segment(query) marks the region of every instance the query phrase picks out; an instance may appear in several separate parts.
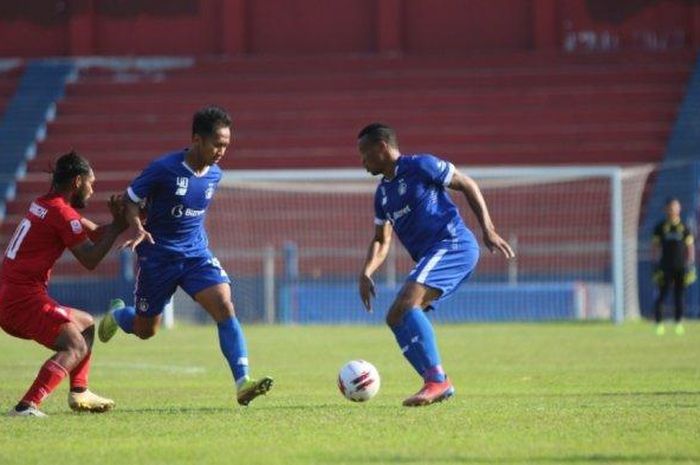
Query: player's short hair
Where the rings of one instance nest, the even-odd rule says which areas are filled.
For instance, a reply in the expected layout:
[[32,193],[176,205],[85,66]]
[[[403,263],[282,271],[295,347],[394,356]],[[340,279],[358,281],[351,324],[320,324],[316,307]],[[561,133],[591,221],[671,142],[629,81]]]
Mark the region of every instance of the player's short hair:
[[358,140],[364,138],[372,143],[385,142],[390,146],[394,147],[398,147],[397,137],[395,131],[390,127],[381,123],[373,123],[364,127],[357,135]]
[[62,155],[55,161],[53,166],[50,171],[52,175],[52,185],[58,187],[64,186],[77,176],[88,174],[91,170],[89,162],[83,157],[79,155],[76,151],[73,150]]
[[192,129],[192,135],[198,134],[202,137],[208,137],[212,136],[217,128],[222,127],[231,127],[232,121],[230,116],[224,108],[218,106],[213,105],[202,108],[193,115]]

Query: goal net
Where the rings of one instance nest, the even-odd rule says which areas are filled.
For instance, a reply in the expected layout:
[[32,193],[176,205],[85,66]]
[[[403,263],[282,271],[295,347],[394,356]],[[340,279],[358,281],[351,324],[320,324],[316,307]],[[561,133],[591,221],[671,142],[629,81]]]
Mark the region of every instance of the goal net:
[[[475,273],[451,298],[441,303],[433,318],[443,322],[513,320],[611,319],[616,321],[639,316],[637,272],[637,235],[641,202],[647,177],[653,166],[623,167],[541,167],[461,168],[480,184],[498,231],[514,246],[518,259],[509,261],[484,249]],[[357,290],[357,280],[373,231],[373,196],[378,180],[359,170],[226,171],[207,217],[211,248],[234,281],[234,297],[238,315],[249,321],[288,323],[380,323],[413,264],[397,239],[385,264],[376,273],[377,294],[372,315],[364,312]],[[478,224],[461,193],[450,191],[468,225],[480,239]],[[179,314],[191,303],[185,299],[175,304]]]

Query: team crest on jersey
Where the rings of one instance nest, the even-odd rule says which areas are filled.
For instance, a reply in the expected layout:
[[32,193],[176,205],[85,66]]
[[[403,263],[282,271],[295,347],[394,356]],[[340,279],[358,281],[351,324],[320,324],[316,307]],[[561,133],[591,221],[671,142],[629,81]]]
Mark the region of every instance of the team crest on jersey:
[[138,306],[139,311],[144,312],[146,312],[147,311],[149,306],[148,303],[147,299],[142,297],[142,298],[139,299]]
[[406,193],[407,189],[406,183],[405,182],[403,178],[400,178],[398,182],[398,191],[399,195],[403,195]]
[[175,194],[175,195],[179,196],[183,196],[186,195],[188,187],[189,178],[185,177],[177,177],[176,182],[177,188]]
[[82,233],[83,230],[80,221],[76,219],[70,221],[70,225],[73,233],[77,235],[78,234]]
[[213,183],[209,183],[207,188],[205,192],[205,198],[207,199],[211,199],[213,195],[214,191],[214,185]]

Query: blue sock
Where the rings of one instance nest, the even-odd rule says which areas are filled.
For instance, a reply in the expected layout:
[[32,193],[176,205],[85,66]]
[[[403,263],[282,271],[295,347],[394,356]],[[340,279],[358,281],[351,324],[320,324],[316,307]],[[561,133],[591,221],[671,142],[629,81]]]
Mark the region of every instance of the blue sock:
[[420,356],[410,342],[410,335],[407,330],[404,319],[399,325],[390,327],[402,352],[403,356],[406,358],[417,373],[422,377],[426,367],[423,366]]
[[129,334],[133,333],[133,327],[135,315],[135,307],[127,306],[122,308],[118,309],[113,312],[114,317],[118,325],[124,332]]
[[217,323],[220,346],[222,352],[227,360],[232,372],[234,379],[237,384],[248,376],[248,358],[245,338],[241,327],[236,317],[231,317],[223,321]]
[[430,381],[441,382],[445,381],[446,377],[441,365],[441,360],[432,325],[422,309],[418,308],[413,308],[404,315],[404,325],[409,336],[410,346],[417,353],[422,365],[425,369],[421,374],[426,381]]

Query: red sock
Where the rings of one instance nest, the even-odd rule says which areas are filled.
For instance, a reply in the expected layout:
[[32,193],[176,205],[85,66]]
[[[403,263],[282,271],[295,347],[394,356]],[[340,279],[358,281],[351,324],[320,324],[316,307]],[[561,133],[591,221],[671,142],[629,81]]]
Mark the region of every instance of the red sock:
[[23,403],[32,404],[38,407],[41,403],[60,383],[68,374],[64,367],[52,360],[48,360],[41,368],[34,382],[25,395],[22,400]]
[[91,356],[91,352],[88,352],[86,356],[79,363],[70,373],[70,385],[71,389],[78,388],[87,388],[88,384],[88,377],[90,369]]

